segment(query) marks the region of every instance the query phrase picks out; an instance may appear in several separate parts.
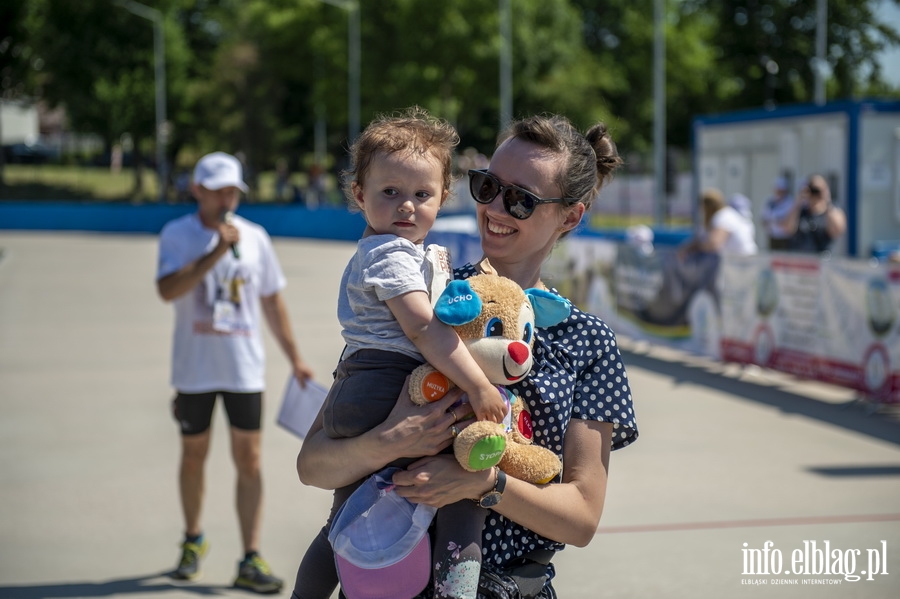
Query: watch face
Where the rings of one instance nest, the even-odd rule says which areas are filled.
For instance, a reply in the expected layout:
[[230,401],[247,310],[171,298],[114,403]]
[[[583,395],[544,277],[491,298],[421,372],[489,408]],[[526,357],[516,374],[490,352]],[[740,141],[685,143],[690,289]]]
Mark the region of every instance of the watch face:
[[490,508],[495,506],[499,503],[502,496],[499,492],[495,491],[491,491],[482,497],[479,502],[479,505],[484,508]]

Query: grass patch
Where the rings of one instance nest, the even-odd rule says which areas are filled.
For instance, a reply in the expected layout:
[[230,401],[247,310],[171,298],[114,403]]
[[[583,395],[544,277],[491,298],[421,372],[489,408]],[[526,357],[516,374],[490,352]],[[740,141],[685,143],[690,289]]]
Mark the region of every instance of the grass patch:
[[[632,214],[618,215],[605,213],[607,214],[595,214],[590,216],[589,227],[596,230],[613,229],[626,229],[629,227],[641,224],[651,227],[655,227],[655,220],[653,216],[647,215]],[[689,218],[669,217],[663,225],[670,227],[681,228],[691,226],[691,221]]]
[[4,185],[0,187],[0,198],[8,200],[82,200],[105,201],[154,201],[157,197],[157,178],[154,170],[142,169],[143,192],[135,197],[133,193],[135,176],[133,169],[123,169],[118,172],[112,172],[109,168],[54,165],[14,165],[4,165],[3,173]]
[[[151,169],[142,169],[143,192],[134,195],[134,169],[124,168],[115,173],[108,168],[58,165],[36,165],[8,164],[3,167],[3,183],[0,187],[0,200],[43,201],[158,202],[157,173]],[[307,183],[306,174],[293,173],[288,185],[280,198],[276,197],[276,179],[274,171],[266,171],[259,174],[256,188],[245,201],[256,202],[289,202],[293,200],[293,186],[305,191]],[[342,198],[333,177],[329,177],[326,187],[328,196],[324,203],[340,205]],[[189,197],[179,198],[173,184],[169,190],[169,201],[189,201]]]

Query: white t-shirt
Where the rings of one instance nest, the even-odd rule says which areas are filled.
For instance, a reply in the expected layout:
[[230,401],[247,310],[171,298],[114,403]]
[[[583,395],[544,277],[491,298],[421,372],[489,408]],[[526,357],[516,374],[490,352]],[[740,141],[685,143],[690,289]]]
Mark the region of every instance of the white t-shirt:
[[722,254],[731,255],[747,255],[756,254],[758,250],[754,237],[754,230],[753,223],[739,214],[736,210],[729,206],[725,206],[714,214],[710,223],[710,229],[723,229],[730,233],[721,251]]
[[[284,288],[286,281],[266,231],[262,227],[236,215],[232,223],[240,230],[239,259],[230,252],[225,253],[194,289],[174,300],[175,316],[172,357],[171,384],[178,392],[197,393],[217,390],[235,392],[258,392],[264,389],[265,354],[260,332],[261,314],[260,298],[270,296]],[[165,225],[160,234],[157,280],[180,269],[211,251],[219,242],[219,233],[203,226],[196,212],[171,221]],[[227,317],[213,318],[218,302],[220,315],[224,313]]]
[[[425,248],[395,235],[386,234],[367,236],[358,242],[357,251],[348,264],[343,274],[338,302],[338,318],[343,328],[342,334],[347,346],[344,355],[348,356],[360,349],[377,349],[397,352],[419,359],[423,359],[417,348],[407,337],[385,301],[413,291],[431,292],[431,281],[436,276],[432,265],[426,258]],[[448,263],[443,265],[449,281],[449,257]]]

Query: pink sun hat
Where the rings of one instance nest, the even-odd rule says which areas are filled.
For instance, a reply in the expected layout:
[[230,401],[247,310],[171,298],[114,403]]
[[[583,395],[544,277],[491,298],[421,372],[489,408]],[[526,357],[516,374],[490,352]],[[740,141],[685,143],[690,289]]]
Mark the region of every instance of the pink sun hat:
[[426,587],[430,578],[432,561],[428,529],[436,511],[434,507],[413,503],[395,493],[391,477],[400,468],[388,468],[368,478],[348,499],[335,516],[328,539],[333,548],[342,591],[348,599],[411,599]]

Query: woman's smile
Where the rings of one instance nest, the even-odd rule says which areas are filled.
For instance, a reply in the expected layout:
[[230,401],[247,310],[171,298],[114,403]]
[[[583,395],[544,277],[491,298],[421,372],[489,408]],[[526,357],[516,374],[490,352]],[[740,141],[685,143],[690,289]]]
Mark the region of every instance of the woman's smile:
[[486,228],[489,233],[500,235],[508,235],[517,232],[517,229],[507,226],[492,220],[490,216],[485,215],[486,224]]

